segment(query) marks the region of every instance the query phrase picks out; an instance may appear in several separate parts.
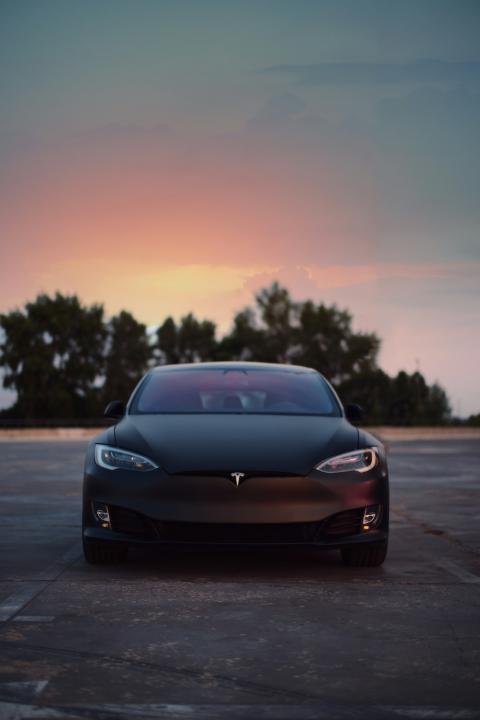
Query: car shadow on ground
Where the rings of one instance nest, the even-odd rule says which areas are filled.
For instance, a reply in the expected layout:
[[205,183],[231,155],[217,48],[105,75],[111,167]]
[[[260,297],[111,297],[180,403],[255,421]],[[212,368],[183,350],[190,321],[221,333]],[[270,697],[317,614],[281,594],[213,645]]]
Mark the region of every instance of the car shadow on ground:
[[351,568],[343,565],[339,550],[291,549],[280,549],[225,547],[202,549],[161,547],[157,548],[131,548],[126,562],[118,565],[92,566],[83,561],[76,564],[76,571],[89,573],[91,577],[120,578],[127,580],[142,579],[161,579],[165,581],[212,582],[266,582],[336,580],[351,580],[357,578],[381,579],[385,574],[385,568]]

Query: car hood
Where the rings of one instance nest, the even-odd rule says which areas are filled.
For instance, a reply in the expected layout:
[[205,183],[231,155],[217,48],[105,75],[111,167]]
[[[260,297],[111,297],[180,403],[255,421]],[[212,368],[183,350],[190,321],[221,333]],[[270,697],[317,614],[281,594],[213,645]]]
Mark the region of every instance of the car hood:
[[147,455],[168,473],[202,473],[227,471],[275,473],[306,475],[318,462],[334,455],[358,448],[358,431],[345,418],[331,417],[279,415],[217,414],[163,414],[159,415],[127,415],[115,428],[116,444],[120,447]]

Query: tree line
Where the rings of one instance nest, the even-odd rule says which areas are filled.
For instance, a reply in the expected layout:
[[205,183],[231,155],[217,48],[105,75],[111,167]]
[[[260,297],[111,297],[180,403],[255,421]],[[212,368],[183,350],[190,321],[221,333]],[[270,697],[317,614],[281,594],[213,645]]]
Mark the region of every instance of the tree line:
[[112,399],[126,400],[141,376],[152,365],[203,361],[248,360],[297,364],[316,368],[332,382],[344,402],[357,402],[366,410],[366,421],[373,424],[416,425],[444,424],[450,420],[450,408],[446,393],[438,384],[428,385],[420,372],[409,373],[402,371],[392,378],[379,368],[377,362],[380,340],[375,333],[355,332],[352,327],[352,316],[348,311],[310,301],[295,302],[287,289],[275,283],[255,294],[254,304],[235,315],[230,332],[218,338],[215,323],[207,319],[199,320],[191,312],[177,322],[169,316],[151,333],[126,310],[106,320],[103,305],[83,305],[76,295],[41,294],[22,309],[0,315],[0,365],[3,369],[3,386],[16,391],[17,398],[13,406],[0,412],[0,417],[31,420],[49,418],[93,418],[101,415],[104,405]]

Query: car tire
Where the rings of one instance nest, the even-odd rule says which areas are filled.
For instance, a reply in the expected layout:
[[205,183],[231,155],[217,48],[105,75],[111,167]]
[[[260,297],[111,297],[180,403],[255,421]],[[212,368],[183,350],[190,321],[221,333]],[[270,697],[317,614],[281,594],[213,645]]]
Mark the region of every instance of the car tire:
[[128,553],[128,547],[120,547],[107,542],[83,541],[83,549],[85,560],[90,564],[118,564],[123,562],[126,560]]
[[349,546],[341,549],[342,560],[347,565],[353,567],[379,567],[384,561],[387,555],[388,541],[383,542]]

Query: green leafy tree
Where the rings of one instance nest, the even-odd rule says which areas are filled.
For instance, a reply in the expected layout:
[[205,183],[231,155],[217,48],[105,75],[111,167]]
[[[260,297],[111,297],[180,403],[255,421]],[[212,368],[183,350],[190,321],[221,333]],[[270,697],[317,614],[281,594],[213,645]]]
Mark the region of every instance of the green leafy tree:
[[105,362],[105,372],[106,376],[103,390],[104,400],[107,402],[114,399],[126,400],[146,370],[152,354],[145,325],[140,323],[129,313],[122,310],[118,315],[113,317],[108,324],[108,338]]
[[4,369],[4,386],[17,391],[17,401],[9,414],[29,419],[47,417],[76,417],[92,415],[97,412],[99,399],[98,380],[104,369],[104,346],[106,331],[103,321],[103,309],[102,305],[82,306],[77,296],[65,296],[58,293],[53,297],[43,294],[39,295],[34,302],[27,303],[24,311],[18,310],[0,315],[0,324],[4,337],[0,347],[0,363]]

